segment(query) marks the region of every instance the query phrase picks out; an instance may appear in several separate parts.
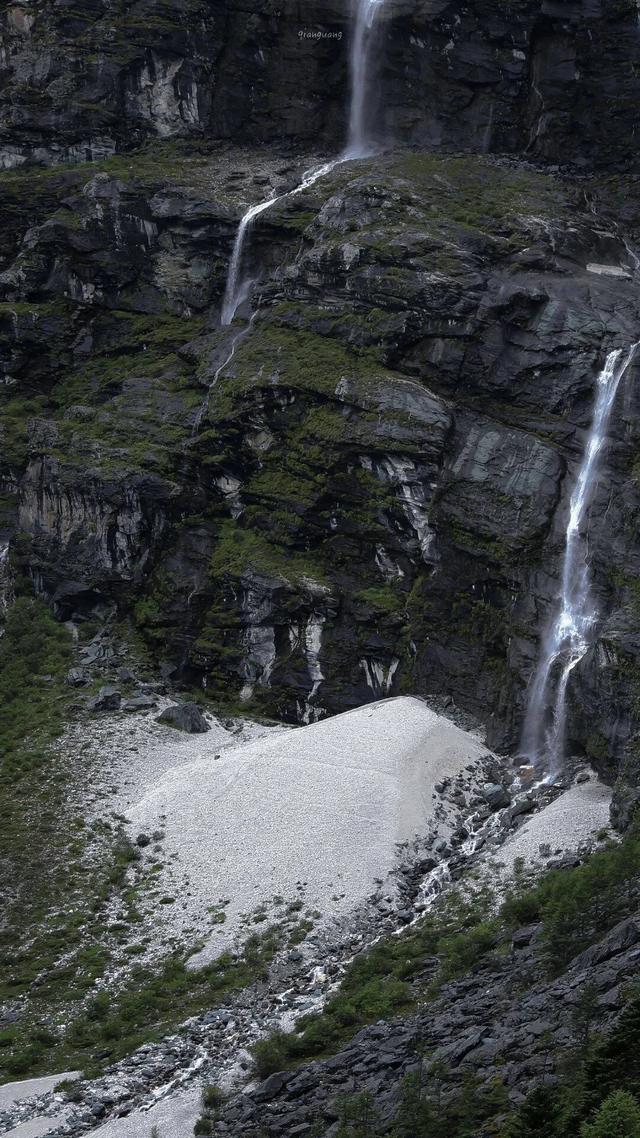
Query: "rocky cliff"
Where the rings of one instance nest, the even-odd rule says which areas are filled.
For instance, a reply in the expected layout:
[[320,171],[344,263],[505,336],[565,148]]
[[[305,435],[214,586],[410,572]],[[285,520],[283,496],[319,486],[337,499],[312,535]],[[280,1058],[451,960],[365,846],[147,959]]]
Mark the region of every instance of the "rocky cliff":
[[[19,589],[28,578],[62,619],[97,620],[114,610],[182,680],[201,684],[213,698],[289,720],[306,721],[394,692],[437,695],[487,723],[491,745],[517,750],[525,692],[556,595],[569,496],[591,415],[595,380],[608,350],[640,339],[640,294],[635,245],[640,216],[634,147],[640,46],[635,2],[397,2],[387,7],[380,38],[379,131],[394,146],[375,160],[344,163],[305,192],[283,200],[259,217],[247,250],[256,296],[231,329],[219,329],[218,316],[237,221],[249,204],[297,185],[301,171],[342,144],[347,77],[346,5],[96,0],[9,4],[2,17],[0,207],[3,213],[0,320],[3,383],[0,530]],[[589,519],[592,571],[600,614],[597,638],[572,679],[569,740],[612,778],[622,762],[632,772],[640,693],[637,366],[626,375],[613,419],[611,443]]]

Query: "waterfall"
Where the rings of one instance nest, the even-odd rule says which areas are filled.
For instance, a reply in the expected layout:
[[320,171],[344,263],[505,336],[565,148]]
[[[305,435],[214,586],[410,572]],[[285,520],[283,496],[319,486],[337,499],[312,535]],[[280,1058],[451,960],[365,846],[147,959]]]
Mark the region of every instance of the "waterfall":
[[598,377],[592,424],[570,501],[560,592],[557,611],[544,639],[541,656],[530,686],[522,740],[522,752],[536,765],[545,767],[550,775],[558,774],[562,765],[567,712],[566,697],[571,674],[588,650],[597,612],[591,595],[587,536],[582,529],[597,481],[600,457],[605,446],[608,426],[618,386],[634,357],[638,344],[634,344],[626,354],[620,349],[610,352]]
[[371,105],[370,107],[372,49],[375,44],[375,34],[377,18],[385,0],[354,0],[355,10],[354,29],[351,45],[350,62],[351,89],[348,137],[343,159],[352,159],[368,157],[375,151],[370,134],[371,124]]
[[301,183],[293,189],[279,195],[273,195],[264,201],[253,206],[242,217],[236,235],[228,272],[221,314],[221,325],[226,326],[231,324],[239,306],[247,297],[252,283],[250,279],[242,275],[242,262],[247,237],[255,218],[277,203],[301,193],[314,185],[317,180],[331,171],[345,159],[340,156],[304,173]]
[[240,305],[248,296],[252,282],[242,271],[246,242],[254,221],[258,216],[278,203],[303,192],[338,166],[351,160],[370,156],[376,151],[369,134],[371,114],[368,102],[372,85],[371,68],[375,22],[386,0],[355,0],[355,13],[350,58],[350,89],[348,137],[345,149],[335,158],[304,173],[301,183],[293,189],[279,195],[273,194],[265,200],[249,208],[240,221],[235,238],[227,275],[220,320],[222,327],[231,324]]
[[204,419],[208,413],[211,393],[221,374],[231,362],[240,343],[250,332],[257,313],[255,311],[246,325],[233,335],[229,352],[222,363],[215,369],[202,403],[195,417],[191,433],[193,438],[198,435]]
[[11,575],[9,556],[9,541],[4,542],[0,542],[0,613],[4,612],[8,609],[9,605],[12,600]]

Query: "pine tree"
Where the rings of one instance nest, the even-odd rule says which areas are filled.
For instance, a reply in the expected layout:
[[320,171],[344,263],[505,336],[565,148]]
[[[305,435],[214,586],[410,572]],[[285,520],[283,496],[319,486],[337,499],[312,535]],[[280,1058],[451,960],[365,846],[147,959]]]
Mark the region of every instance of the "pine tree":
[[582,1125],[581,1132],[581,1138],[640,1138],[640,1106],[634,1096],[625,1091],[614,1091],[602,1104],[592,1121]]

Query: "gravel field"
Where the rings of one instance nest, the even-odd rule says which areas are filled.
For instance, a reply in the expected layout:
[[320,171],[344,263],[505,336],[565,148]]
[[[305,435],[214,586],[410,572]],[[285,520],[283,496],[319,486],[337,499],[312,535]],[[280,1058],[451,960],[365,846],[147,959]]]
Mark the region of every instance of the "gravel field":
[[79,1077],[79,1071],[70,1071],[51,1076],[9,1082],[0,1086],[0,1109],[4,1109],[17,1102],[53,1090],[57,1083],[67,1079],[73,1079]]
[[[204,735],[184,735],[155,722],[155,713],[126,718],[106,716],[97,721],[92,744],[111,757],[94,789],[94,804],[125,816],[133,840],[140,834],[157,834],[142,850],[146,864],[156,863],[155,890],[145,896],[148,923],[192,943],[194,929],[210,933],[204,948],[193,961],[205,963],[233,939],[265,926],[252,920],[261,905],[269,920],[277,919],[287,901],[298,899],[301,917],[313,912],[314,931],[304,944],[307,971],[319,946],[333,929],[357,931],[364,903],[374,890],[391,894],[396,879],[388,875],[407,858],[406,844],[417,836],[447,837],[462,817],[453,806],[463,784],[468,811],[493,762],[478,735],[464,731],[414,697],[403,697],[381,701],[303,728],[264,727],[256,724],[211,722],[211,730]],[[575,851],[608,822],[611,792],[592,775],[588,781],[575,783],[539,811],[523,818],[497,851],[490,843],[479,853],[476,868],[486,867],[494,886],[509,881],[517,857],[541,868],[551,856]],[[155,1090],[126,1117],[113,1117],[92,1131],[99,1138],[149,1138],[153,1126],[160,1138],[186,1138],[200,1113],[201,1070],[184,1086]],[[6,1138],[39,1138],[59,1126],[65,1106],[44,1096],[43,1109],[10,1130]],[[0,1107],[46,1091],[64,1075],[0,1087]],[[224,1075],[226,1059],[237,1057],[238,1045],[209,1057]],[[225,913],[225,923],[212,925],[211,910]],[[491,819],[497,823],[509,817],[513,805]],[[173,895],[173,904],[159,903],[164,893]]]
[[162,831],[164,868],[158,874],[158,890],[175,902],[161,906],[176,935],[186,928],[204,929],[210,909],[226,914],[197,958],[199,964],[220,953],[242,930],[259,928],[253,917],[265,905],[270,919],[278,917],[278,899],[303,902],[305,912],[321,913],[323,918],[342,918],[359,906],[398,862],[397,845],[426,832],[432,816],[435,784],[444,777],[454,777],[487,753],[481,741],[410,696],[377,702],[300,729],[275,729],[254,740],[239,742],[215,721],[207,735],[138,739],[137,753],[128,755],[126,773],[112,807],[126,816],[133,836]]

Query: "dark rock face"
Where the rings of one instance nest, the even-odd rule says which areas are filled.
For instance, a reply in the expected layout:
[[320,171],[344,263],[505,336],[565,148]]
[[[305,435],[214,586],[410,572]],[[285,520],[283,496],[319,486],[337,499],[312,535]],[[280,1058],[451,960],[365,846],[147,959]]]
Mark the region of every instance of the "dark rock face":
[[[634,248],[640,217],[635,174],[610,172],[628,162],[638,96],[636,10],[633,2],[395,3],[386,10],[380,37],[380,122],[390,138],[424,148],[341,165],[311,188],[263,213],[250,234],[245,268],[256,280],[253,323],[220,330],[217,320],[237,220],[248,205],[292,187],[313,161],[308,142],[338,149],[346,101],[346,40],[306,39],[299,30],[345,31],[344,4],[295,9],[145,0],[118,11],[104,0],[80,5],[14,4],[5,9],[0,99],[4,116],[0,205],[8,222],[0,238],[0,369],[3,379],[0,542],[9,541],[13,572],[29,576],[63,619],[100,619],[115,608],[133,622],[175,674],[256,711],[303,722],[402,690],[440,696],[487,722],[491,745],[517,748],[526,688],[556,601],[569,497],[590,419],[596,378],[608,350],[640,339],[640,302]],[[634,783],[640,670],[636,363],[621,386],[606,461],[589,518],[592,573],[600,617],[592,648],[572,677],[569,740],[612,778],[622,763]]]
[[[0,153],[3,167],[18,165],[26,156],[46,161],[98,159],[149,138],[242,138],[251,143],[289,140],[338,147],[343,140],[348,79],[349,3],[345,0],[284,1],[277,5],[235,0],[138,0],[122,9],[107,0],[86,0],[80,5],[34,0],[6,5],[2,21],[3,60],[0,81],[5,107]],[[386,8],[378,46],[380,74],[378,115],[383,137],[424,147],[468,148],[477,152],[525,153],[533,158],[590,165],[594,159],[623,163],[636,155],[635,126],[640,83],[633,65],[640,61],[635,0],[569,0],[561,5],[544,0],[396,1]]]

